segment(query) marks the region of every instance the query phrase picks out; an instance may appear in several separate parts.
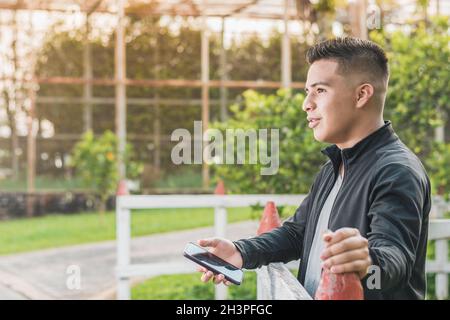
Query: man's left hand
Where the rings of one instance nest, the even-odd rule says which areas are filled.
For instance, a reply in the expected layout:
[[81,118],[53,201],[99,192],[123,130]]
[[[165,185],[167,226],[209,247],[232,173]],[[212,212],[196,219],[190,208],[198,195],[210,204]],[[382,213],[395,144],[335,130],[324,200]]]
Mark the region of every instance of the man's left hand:
[[323,260],[322,267],[329,270],[334,273],[338,273],[357,272],[361,280],[367,273],[368,268],[372,263],[369,253],[368,244],[368,240],[360,235],[359,230],[354,228],[342,228],[332,232],[328,232],[323,235],[323,239],[326,244],[325,248],[320,258]]

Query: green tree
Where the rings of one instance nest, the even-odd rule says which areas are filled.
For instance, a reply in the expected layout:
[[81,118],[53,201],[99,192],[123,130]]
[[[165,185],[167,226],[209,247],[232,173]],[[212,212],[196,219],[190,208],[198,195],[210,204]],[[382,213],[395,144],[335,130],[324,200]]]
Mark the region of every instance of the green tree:
[[[119,155],[117,145],[117,138],[111,131],[107,131],[99,138],[95,137],[92,131],[87,131],[84,135],[81,141],[76,144],[73,150],[73,156],[71,164],[76,170],[76,174],[81,178],[86,187],[94,191],[99,198],[94,198],[102,215],[105,210],[108,197],[114,194],[119,181],[118,170],[118,159]],[[142,165],[137,162],[131,160],[132,153],[132,149],[131,145],[127,145],[124,161],[126,165],[127,174],[128,178],[136,178],[142,171]]]

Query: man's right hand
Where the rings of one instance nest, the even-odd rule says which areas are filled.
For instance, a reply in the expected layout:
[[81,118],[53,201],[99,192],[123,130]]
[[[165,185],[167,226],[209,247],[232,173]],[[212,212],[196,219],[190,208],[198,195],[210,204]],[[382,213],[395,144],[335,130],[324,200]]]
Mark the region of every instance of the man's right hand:
[[[235,266],[242,269],[243,261],[241,254],[232,241],[222,238],[208,238],[206,239],[201,239],[197,241],[198,245],[204,247],[208,247],[210,252]],[[199,266],[197,270],[203,273],[201,280],[206,283],[212,278],[215,284],[223,283],[228,286],[232,283],[226,280],[225,279],[223,274],[215,275],[210,271],[203,267]]]

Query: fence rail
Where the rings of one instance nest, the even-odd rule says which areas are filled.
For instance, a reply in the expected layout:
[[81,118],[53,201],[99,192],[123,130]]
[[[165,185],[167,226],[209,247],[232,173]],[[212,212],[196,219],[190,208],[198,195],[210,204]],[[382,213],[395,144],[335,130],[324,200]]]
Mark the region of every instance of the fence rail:
[[[131,229],[130,231],[131,214],[131,210],[138,209],[175,208],[215,208],[215,234],[218,236],[224,236],[227,223],[227,213],[226,208],[235,207],[245,207],[258,204],[263,205],[269,201],[274,201],[278,205],[291,205],[296,206],[303,201],[305,195],[160,195],[156,196],[136,195],[122,195],[116,197],[116,226],[117,248],[117,265],[116,269],[117,285],[117,298],[126,300],[130,298],[130,277],[149,276],[156,275],[156,270],[159,270],[157,264],[131,264],[130,259]],[[191,265],[186,262],[186,264],[176,264],[164,266],[165,274],[190,272],[192,269]],[[216,299],[224,299],[226,294],[224,287],[220,287],[216,292]]]
[[[287,266],[281,263],[272,263],[257,269],[257,300],[312,300],[312,298],[298,281],[296,277],[291,272]],[[294,266],[298,268],[298,265]]]
[[[227,213],[226,208],[235,207],[244,207],[258,204],[262,206],[269,201],[273,201],[278,206],[290,205],[297,206],[303,201],[306,195],[271,195],[159,195],[155,196],[131,195],[117,196],[116,201],[117,264],[116,268],[117,286],[117,299],[130,299],[130,277],[153,276],[161,274],[160,270],[164,268],[164,274],[184,273],[192,271],[191,264],[169,263],[131,264],[130,259],[131,229],[131,210],[138,209],[173,208],[215,208],[215,236],[224,236],[227,223]],[[258,298],[265,299],[306,299],[310,299],[305,290],[298,282],[285,265],[279,264],[270,264],[269,266],[258,269]],[[436,240],[435,260],[426,260],[426,273],[436,273],[436,295],[438,299],[446,299],[448,295],[448,275],[450,271],[450,264],[448,260],[448,241],[450,237],[450,219],[434,219],[430,221],[429,240]],[[448,210],[450,206],[441,204],[434,208],[434,215],[438,217],[443,216],[443,210]],[[216,292],[216,299],[224,299],[227,292],[219,288]]]

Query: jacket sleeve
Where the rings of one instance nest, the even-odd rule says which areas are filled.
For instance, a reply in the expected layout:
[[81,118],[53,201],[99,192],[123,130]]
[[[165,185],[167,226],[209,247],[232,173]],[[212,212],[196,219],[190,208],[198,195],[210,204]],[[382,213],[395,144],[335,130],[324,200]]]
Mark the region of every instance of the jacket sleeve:
[[369,198],[371,204],[369,211],[370,230],[368,234],[369,250],[373,265],[380,267],[381,277],[380,288],[382,292],[408,283],[416,258],[416,253],[421,231],[425,204],[429,204],[429,187],[428,178],[414,169],[402,164],[390,164],[379,169]]
[[284,222],[283,225],[271,231],[249,239],[243,239],[233,242],[242,255],[243,261],[243,268],[248,269],[254,269],[273,262],[288,262],[300,258],[302,250],[304,232],[310,207],[311,197],[311,189],[310,192],[305,198],[295,212],[295,214]]

